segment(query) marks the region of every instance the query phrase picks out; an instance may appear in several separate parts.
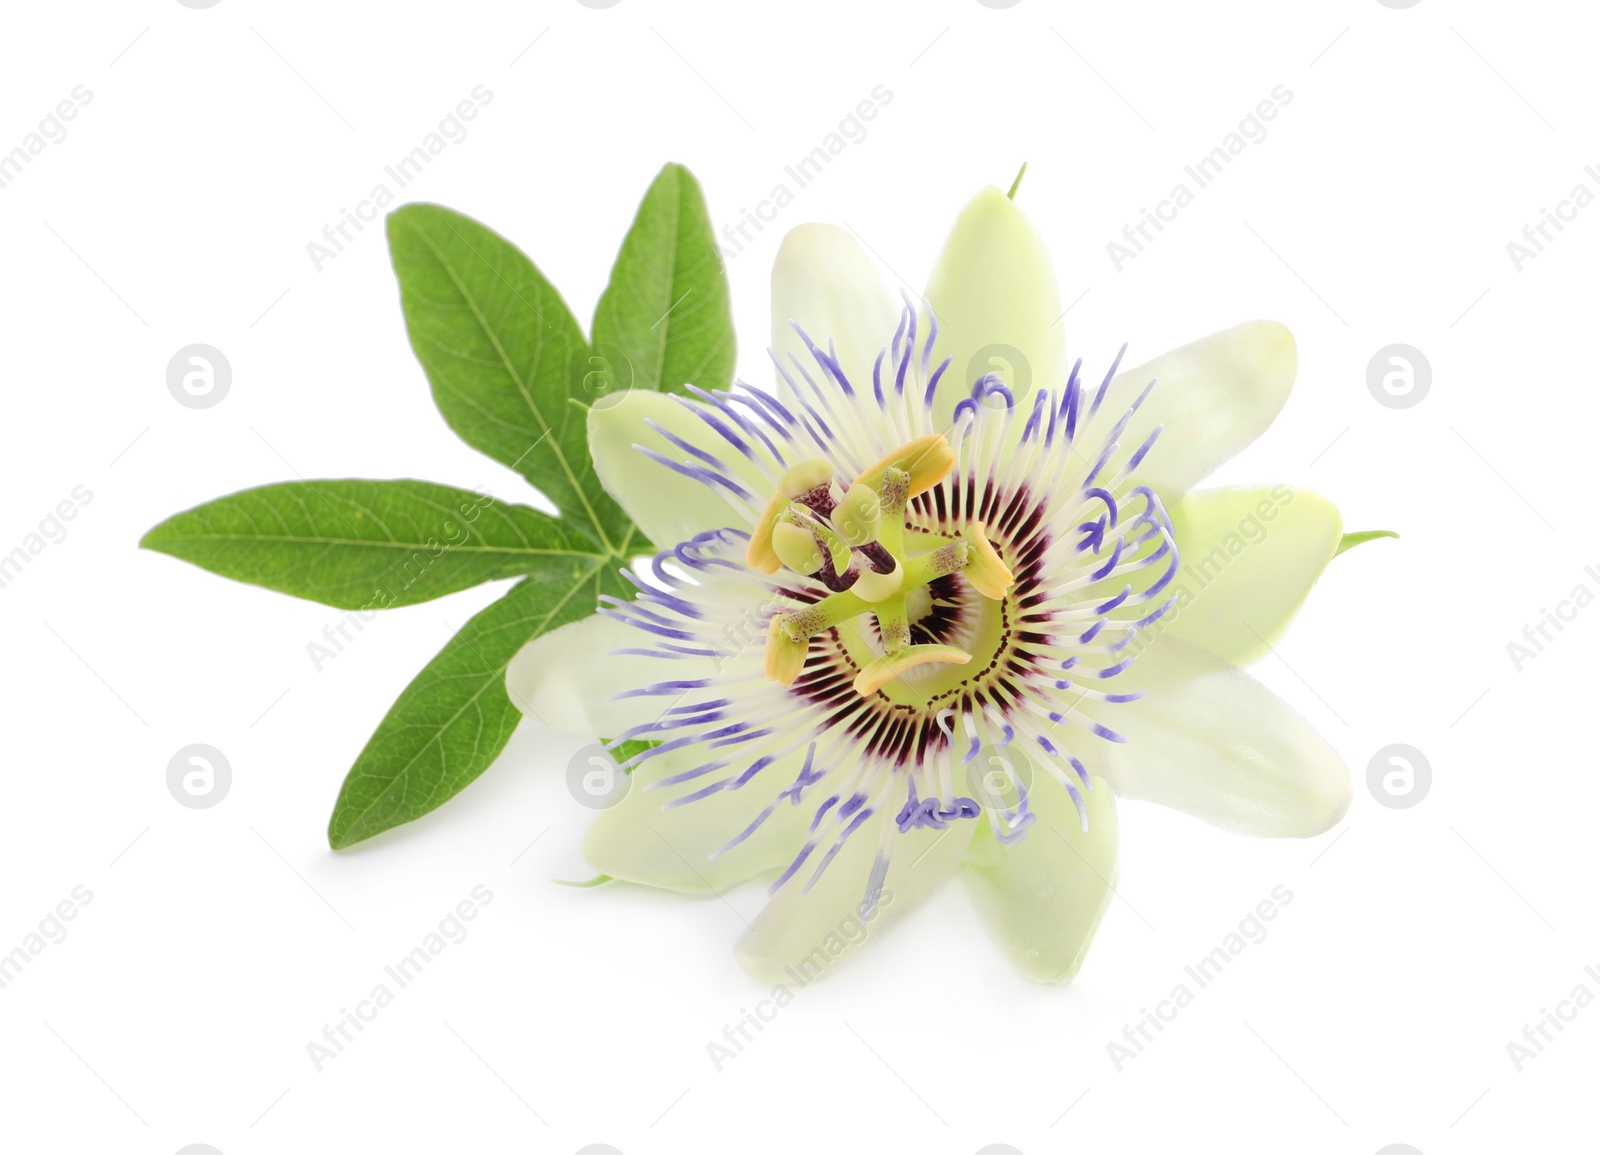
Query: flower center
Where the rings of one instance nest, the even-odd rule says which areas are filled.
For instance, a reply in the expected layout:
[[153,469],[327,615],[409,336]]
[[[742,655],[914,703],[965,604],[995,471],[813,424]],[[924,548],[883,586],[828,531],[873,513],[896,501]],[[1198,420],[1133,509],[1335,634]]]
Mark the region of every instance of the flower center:
[[814,578],[831,592],[801,610],[772,617],[766,638],[765,674],[780,685],[791,685],[804,667],[812,637],[871,614],[885,651],[863,664],[853,683],[857,693],[866,698],[915,668],[931,663],[967,664],[974,655],[955,645],[911,642],[911,626],[932,604],[925,587],[941,578],[959,573],[981,597],[999,601],[1016,580],[989,541],[981,522],[969,522],[956,537],[918,533],[908,542],[905,510],[909,500],[938,484],[951,472],[956,454],[943,434],[928,434],[898,448],[864,471],[842,493],[830,464],[810,459],[788,469],[755,528],[745,560],[766,574],[784,567],[800,576]]

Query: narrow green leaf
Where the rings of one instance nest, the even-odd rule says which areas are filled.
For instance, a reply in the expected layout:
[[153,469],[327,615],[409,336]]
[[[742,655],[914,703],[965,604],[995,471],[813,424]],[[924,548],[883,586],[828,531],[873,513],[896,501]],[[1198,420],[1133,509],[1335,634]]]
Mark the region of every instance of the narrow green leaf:
[[561,510],[565,518],[607,549],[620,548],[632,528],[625,514],[598,484],[588,452],[583,412],[566,402],[591,370],[587,343],[558,292],[518,248],[478,222],[440,206],[413,203],[394,211],[387,219],[392,261],[400,284],[402,305],[412,346],[429,379],[436,404],[453,430],[468,444],[522,474]]
[[433,811],[478,777],[501,752],[522,715],[505,688],[505,668],[524,643],[542,633],[591,614],[599,592],[620,592],[621,583],[604,560],[551,560],[465,624],[401,693],[353,764],[342,787],[329,824],[329,845],[338,850]]
[[1336,557],[1350,549],[1369,541],[1381,538],[1399,538],[1399,534],[1395,531],[1377,530],[1375,531],[1362,531],[1344,534],[1333,556]]
[[653,181],[622,244],[607,288],[597,304],[591,338],[603,378],[588,377],[587,392],[632,388],[678,391],[688,382],[705,389],[724,389],[732,382],[736,349],[727,279],[700,188],[691,173],[681,165],[667,163]]
[[376,609],[415,604],[490,580],[521,575],[556,561],[591,567],[600,561],[591,542],[535,508],[507,504],[474,492],[413,480],[383,481],[348,479],[274,484],[235,493],[175,515],[147,532],[139,545],[185,560],[220,575],[344,609]]

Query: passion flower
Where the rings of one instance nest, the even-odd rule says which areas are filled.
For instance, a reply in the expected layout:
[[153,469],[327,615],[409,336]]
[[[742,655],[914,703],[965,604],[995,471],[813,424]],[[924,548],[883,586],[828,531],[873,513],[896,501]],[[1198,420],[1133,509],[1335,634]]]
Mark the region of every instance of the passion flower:
[[[1294,343],[1282,326],[1259,321],[1217,334],[1135,370],[1088,375],[1065,360],[1054,277],[1038,234],[1006,195],[988,189],[959,217],[923,302],[908,301],[897,322],[882,286],[850,236],[824,226],[802,226],[787,237],[774,273],[774,386],[620,395],[590,409],[589,439],[600,481],[660,548],[631,600],[605,598],[599,614],[530,642],[507,672],[511,698],[553,724],[607,738],[631,777],[628,796],[596,818],[582,852],[603,875],[686,892],[709,892],[771,874],[771,898],[737,948],[742,966],[770,982],[810,975],[916,902],[960,869],[998,941],[1029,977],[1062,982],[1074,976],[1116,885],[1116,793],[1167,803],[1238,831],[1307,836],[1329,828],[1349,805],[1349,775],[1340,757],[1270,691],[1236,669],[1279,636],[1342,539],[1338,513],[1316,494],[1286,488],[1188,493],[1190,486],[1258,435],[1281,409],[1295,374]],[[1184,573],[1186,557],[1208,558],[1271,508],[1270,528],[1203,581]]]

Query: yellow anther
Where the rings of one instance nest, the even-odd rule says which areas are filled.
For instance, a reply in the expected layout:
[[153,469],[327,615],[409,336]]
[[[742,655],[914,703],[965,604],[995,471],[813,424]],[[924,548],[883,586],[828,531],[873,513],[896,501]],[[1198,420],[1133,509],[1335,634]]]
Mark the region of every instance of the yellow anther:
[[823,566],[823,554],[815,536],[811,531],[789,521],[780,520],[773,528],[771,538],[772,549],[785,566],[798,574],[809,575],[818,572]]
[[858,483],[872,484],[879,481],[887,468],[894,467],[904,470],[911,475],[909,495],[914,497],[938,484],[951,471],[956,455],[943,434],[928,434],[898,448],[862,472],[856,479]]
[[1004,563],[988,538],[983,525],[974,521],[962,529],[962,537],[972,547],[967,566],[961,571],[966,580],[984,597],[996,600],[1002,599],[1016,581],[1014,575]]
[[915,666],[931,662],[955,664],[966,664],[972,660],[971,654],[955,646],[924,644],[912,646],[894,653],[885,655],[869,663],[860,670],[853,683],[854,689],[864,697],[871,696],[886,684]]
[[826,461],[815,459],[799,463],[789,468],[781,477],[779,487],[781,492],[791,500],[798,499],[818,488],[829,484],[833,477],[833,469]]
[[809,647],[808,641],[794,639],[785,627],[783,616],[775,616],[769,624],[764,655],[764,671],[767,678],[785,686],[792,685],[804,667]]
[[880,573],[868,567],[862,567],[855,583],[850,587],[850,591],[867,603],[880,603],[901,592],[905,577],[905,569],[897,560],[893,569],[887,573]]
[[781,491],[774,494],[753,527],[751,537],[747,547],[746,560],[748,565],[764,573],[774,573],[782,566],[782,562],[772,548],[772,538],[774,526],[779,516],[789,506],[789,500]]
[[831,523],[842,540],[851,547],[859,547],[876,540],[882,511],[881,499],[877,491],[868,485],[858,482],[850,487],[830,517]]

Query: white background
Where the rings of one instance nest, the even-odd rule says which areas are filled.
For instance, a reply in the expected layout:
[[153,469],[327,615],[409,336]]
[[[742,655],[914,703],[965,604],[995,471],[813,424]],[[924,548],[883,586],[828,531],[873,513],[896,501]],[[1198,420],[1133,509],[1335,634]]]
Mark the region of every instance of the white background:
[[[1594,276],[1600,209],[1585,210],[1518,272],[1505,248],[1599,163],[1591,14],[1579,5],[1285,3],[1070,5],[677,3],[355,4],[121,2],[8,5],[0,45],[0,150],[8,150],[79,83],[94,99],[0,196],[5,368],[0,553],[18,544],[78,484],[94,499],[0,596],[5,645],[5,785],[0,818],[0,952],[16,945],[79,884],[94,898],[0,996],[0,1147],[35,1152],[481,1151],[569,1153],[602,1141],[623,1152],[1020,1150],[1311,1152],[1573,1150],[1591,1129],[1600,1009],[1587,1009],[1518,1073],[1506,1046],[1599,965],[1592,672],[1600,610],[1585,610],[1518,672],[1506,646],[1581,583],[1593,589]],[[1250,316],[1281,318],[1300,340],[1301,379],[1278,425],[1214,480],[1310,484],[1338,502],[1349,526],[1402,532],[1336,560],[1283,645],[1257,669],[1345,754],[1358,785],[1348,820],[1312,842],[1239,839],[1149,804],[1123,805],[1123,884],[1075,985],[1037,988],[1012,974],[954,885],[835,977],[806,990],[718,1073],[705,1048],[764,995],[729,951],[763,888],[700,902],[624,887],[569,890],[588,813],[568,796],[561,771],[578,742],[525,726],[482,780],[427,820],[335,856],[324,827],[344,771],[396,693],[495,587],[384,615],[317,673],[306,647],[339,612],[223,580],[134,546],[143,530],[181,508],[247,486],[299,476],[415,476],[525,499],[520,479],[457,442],[437,415],[405,337],[384,242],[375,226],[317,271],[305,248],[480,83],[494,100],[403,196],[447,203],[492,225],[531,253],[586,323],[641,191],[665,159],[696,171],[718,225],[739,220],[877,84],[892,103],[730,266],[743,374],[762,380],[769,270],[781,230],[808,219],[847,222],[872,248],[889,283],[919,289],[953,215],[974,191],[1031,163],[1019,199],[1054,247],[1071,348],[1101,367],[1125,339],[1135,361]],[[306,1048],[479,883],[495,896],[456,944],[319,1073]],[[1105,248],[1280,83],[1294,98],[1254,144],[1119,273]],[[1106,1049],[1280,883],[1295,896],[1269,930],[1119,1073]],[[192,341],[225,351],[234,385],[215,409],[187,410],[166,391],[167,360]],[[235,779],[220,806],[190,811],[167,794],[167,760],[195,741],[224,751]],[[1365,383],[1368,359],[1392,341],[1417,346],[1432,365],[1432,391],[1412,409],[1380,406]],[[1394,741],[1425,752],[1434,784],[1413,809],[1380,807],[1365,785],[1368,759]]]

